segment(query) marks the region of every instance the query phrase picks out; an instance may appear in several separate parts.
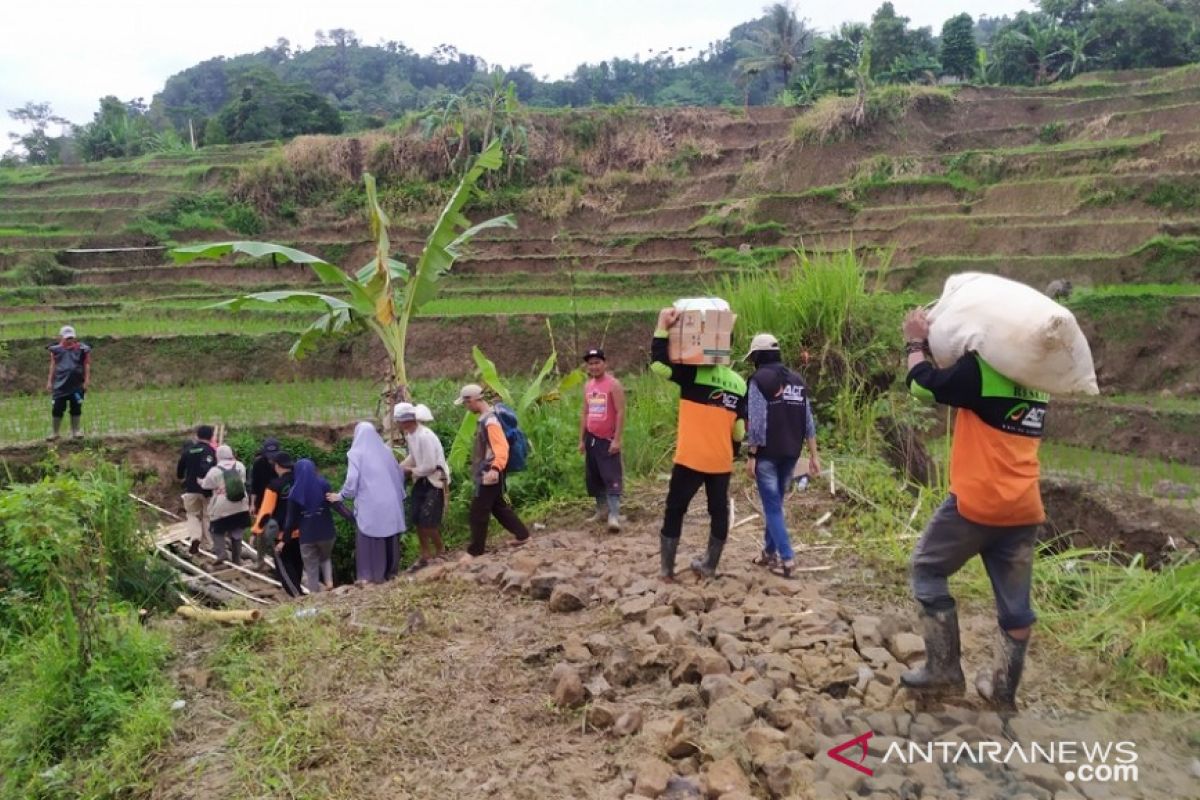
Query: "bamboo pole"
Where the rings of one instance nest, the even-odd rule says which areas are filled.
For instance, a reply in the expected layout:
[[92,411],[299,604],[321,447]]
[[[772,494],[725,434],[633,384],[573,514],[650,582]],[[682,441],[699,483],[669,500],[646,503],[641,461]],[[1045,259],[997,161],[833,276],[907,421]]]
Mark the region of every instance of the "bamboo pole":
[[250,610],[217,610],[201,608],[189,605],[182,605],[176,609],[176,614],[187,619],[216,621],[229,624],[258,622],[261,618],[262,612],[256,609]]
[[269,601],[251,595],[217,578],[178,556],[162,545],[157,545],[156,550],[170,560],[178,564],[188,571],[200,577],[205,578],[221,588],[234,594],[262,605],[272,605]]
[[181,521],[185,518],[179,516],[168,510],[132,493],[128,493],[130,498],[144,505],[176,520]]

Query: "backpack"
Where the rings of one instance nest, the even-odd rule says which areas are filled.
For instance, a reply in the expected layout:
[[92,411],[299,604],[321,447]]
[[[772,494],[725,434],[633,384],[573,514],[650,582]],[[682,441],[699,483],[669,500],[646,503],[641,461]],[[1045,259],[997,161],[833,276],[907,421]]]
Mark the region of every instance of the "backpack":
[[518,419],[514,410],[501,402],[494,405],[494,412],[501,425],[507,442],[509,446],[509,454],[506,471],[510,473],[522,471],[526,469],[528,457],[532,449],[526,434],[520,429]]
[[246,498],[246,488],[244,480],[236,468],[228,469],[217,467],[221,470],[224,484],[225,495],[226,499],[232,502],[240,502]]

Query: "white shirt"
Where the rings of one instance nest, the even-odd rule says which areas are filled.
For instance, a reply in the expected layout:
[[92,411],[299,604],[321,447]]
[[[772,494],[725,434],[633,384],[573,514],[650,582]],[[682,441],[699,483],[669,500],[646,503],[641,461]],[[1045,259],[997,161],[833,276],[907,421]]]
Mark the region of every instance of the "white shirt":
[[449,483],[450,470],[447,463],[443,446],[436,434],[426,426],[419,424],[413,432],[405,435],[409,454],[401,463],[401,467],[409,471],[417,478],[427,478],[434,487],[440,488]]

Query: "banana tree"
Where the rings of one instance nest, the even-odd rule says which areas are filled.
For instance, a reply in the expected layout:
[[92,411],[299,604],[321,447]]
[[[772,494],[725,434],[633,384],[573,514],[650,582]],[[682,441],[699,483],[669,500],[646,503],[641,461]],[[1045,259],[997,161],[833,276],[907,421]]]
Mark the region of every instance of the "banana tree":
[[385,398],[389,410],[394,403],[411,399],[405,357],[409,324],[423,305],[437,295],[438,282],[452,267],[465,245],[482,230],[500,227],[516,228],[514,216],[505,214],[474,225],[461,211],[477,191],[479,177],[502,166],[501,142],[493,141],[463,176],[430,233],[414,269],[391,257],[388,231],[389,219],[379,204],[373,175],[364,175],[371,232],[376,245],[375,258],[354,273],[347,272],[317,256],[275,243],[239,241],[181,247],[171,251],[177,264],[236,253],[257,257],[270,256],[309,266],[321,283],[340,289],[343,297],[318,292],[285,290],[253,293],[214,304],[231,310],[263,308],[309,310],[322,312],[294,343],[289,353],[295,358],[303,358],[323,336],[358,328],[370,330],[383,345],[388,357]]

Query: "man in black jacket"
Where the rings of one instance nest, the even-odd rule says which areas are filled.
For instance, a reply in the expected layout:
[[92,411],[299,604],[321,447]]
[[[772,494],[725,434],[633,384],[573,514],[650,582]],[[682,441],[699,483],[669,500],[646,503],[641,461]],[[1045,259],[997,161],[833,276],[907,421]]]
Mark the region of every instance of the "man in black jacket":
[[794,568],[794,558],[783,510],[783,501],[790,485],[793,473],[806,443],[810,452],[806,472],[812,476],[820,470],[811,406],[807,388],[801,376],[783,364],[779,343],[774,335],[763,333],[755,336],[745,358],[755,364],[756,370],[749,381],[747,443],[749,456],[748,469],[756,483],[762,503],[766,529],[763,553],[756,562],[789,578]]
[[196,554],[202,546],[211,547],[208,530],[209,521],[208,507],[212,492],[201,488],[199,482],[217,462],[213,442],[214,428],[209,425],[200,425],[196,430],[196,440],[185,445],[179,459],[176,475],[182,482],[183,493],[181,497],[188,523],[191,529],[189,552]]

